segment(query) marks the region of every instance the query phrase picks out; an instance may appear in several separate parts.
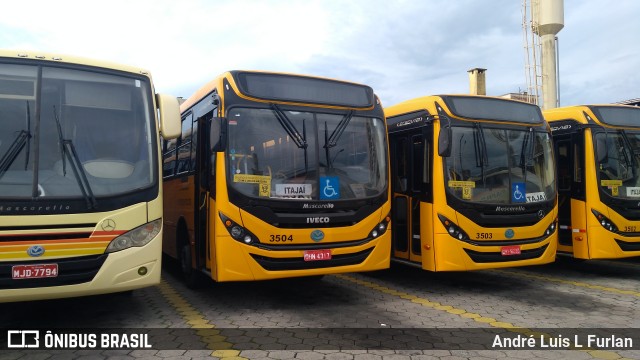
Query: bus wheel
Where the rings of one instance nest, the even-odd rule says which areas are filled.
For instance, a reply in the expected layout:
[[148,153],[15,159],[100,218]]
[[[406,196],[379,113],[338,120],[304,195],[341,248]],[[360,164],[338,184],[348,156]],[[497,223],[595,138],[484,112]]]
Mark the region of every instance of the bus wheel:
[[195,288],[199,287],[200,279],[199,273],[193,269],[192,264],[191,248],[188,243],[181,246],[180,259],[180,266],[181,270],[184,280],[189,288]]

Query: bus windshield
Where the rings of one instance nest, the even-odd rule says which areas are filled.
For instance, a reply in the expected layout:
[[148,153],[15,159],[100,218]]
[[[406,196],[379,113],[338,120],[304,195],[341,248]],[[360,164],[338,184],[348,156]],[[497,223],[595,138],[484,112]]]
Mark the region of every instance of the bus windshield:
[[351,113],[333,114],[305,111],[290,111],[274,106],[270,109],[234,108],[229,111],[228,118],[229,129],[228,170],[232,187],[246,196],[265,198],[319,200],[340,200],[373,197],[380,194],[386,189],[386,153],[385,126],[382,119],[356,116]]
[[632,200],[636,200],[640,199],[640,131],[634,131],[616,130],[618,131],[598,132],[593,135],[595,144],[596,162],[596,168],[598,173],[599,183],[602,190],[609,195],[618,198]]
[[151,89],[147,80],[111,74],[106,74],[75,69],[13,64],[0,64],[0,163],[0,193],[3,199],[30,200],[37,198],[63,198],[101,197],[121,194],[157,184],[157,175],[152,164],[153,158],[155,124],[151,110]]
[[484,127],[480,125],[472,127],[453,126],[452,149],[451,156],[445,158],[445,184],[450,194],[462,200],[478,203],[505,204],[541,202],[552,199],[555,191],[555,175],[551,139],[547,132],[534,131],[531,127],[518,130]]

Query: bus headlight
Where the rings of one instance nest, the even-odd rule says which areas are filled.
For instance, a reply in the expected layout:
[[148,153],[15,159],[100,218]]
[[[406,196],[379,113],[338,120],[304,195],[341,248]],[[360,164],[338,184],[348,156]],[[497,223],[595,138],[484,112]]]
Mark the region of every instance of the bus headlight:
[[119,236],[112,240],[105,251],[105,253],[110,253],[120,251],[132,247],[142,247],[148,243],[159,234],[162,226],[162,219],[158,219],[138,227]]
[[610,220],[605,216],[599,212],[593,209],[591,209],[592,212],[596,217],[601,225],[602,226],[606,229],[612,232],[618,232],[618,229],[616,225]]
[[444,216],[438,213],[438,217],[447,231],[449,235],[459,240],[468,240],[469,238],[468,236],[463,230],[450,220],[448,219]]
[[221,213],[218,213],[225,227],[233,239],[248,244],[259,243],[258,238],[245,228],[235,222],[225,215]]
[[548,227],[545,231],[545,235],[550,235],[555,231],[556,227],[557,219],[555,219]]
[[376,225],[371,232],[370,231],[369,237],[374,238],[376,238],[380,236],[385,233],[388,227],[390,220],[390,215],[387,215],[383,220],[383,221]]

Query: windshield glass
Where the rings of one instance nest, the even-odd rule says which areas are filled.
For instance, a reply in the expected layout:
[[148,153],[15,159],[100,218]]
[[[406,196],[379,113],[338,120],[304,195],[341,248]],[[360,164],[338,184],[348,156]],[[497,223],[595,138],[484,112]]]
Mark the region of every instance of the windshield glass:
[[640,196],[640,132],[636,131],[629,131],[617,130],[619,131],[602,132],[598,132],[593,135],[594,137],[596,157],[596,168],[598,173],[599,183],[602,190],[609,195],[617,198],[638,200]]
[[0,182],[0,197],[7,199],[25,199],[55,197],[78,197],[115,195],[150,186],[156,182],[156,176],[152,164],[153,134],[153,118],[150,112],[150,87],[148,83],[138,79],[79,70],[6,64],[0,64]]
[[555,191],[555,177],[551,139],[548,133],[535,131],[530,128],[519,130],[511,130],[477,126],[473,127],[452,127],[452,149],[451,156],[445,158],[445,185],[450,193],[462,200],[479,203],[506,204],[539,202],[552,199]]
[[228,170],[231,185],[243,194],[254,197],[283,199],[332,200],[365,198],[379,195],[386,187],[386,156],[385,126],[381,119],[355,116],[281,110],[276,107],[270,109],[256,109],[236,108],[229,111],[228,118],[229,125]]

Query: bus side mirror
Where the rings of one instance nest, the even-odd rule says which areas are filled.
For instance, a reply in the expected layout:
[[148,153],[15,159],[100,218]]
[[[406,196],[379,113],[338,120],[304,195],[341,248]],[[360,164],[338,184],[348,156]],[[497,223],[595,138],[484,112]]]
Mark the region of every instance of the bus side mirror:
[[451,154],[451,146],[452,130],[450,124],[441,127],[438,137],[438,154],[442,157],[449,157]]
[[213,117],[211,121],[210,136],[211,152],[220,152],[224,151],[226,147],[227,129],[227,119],[223,117]]
[[166,94],[156,94],[156,100],[159,111],[160,122],[159,123],[161,135],[166,140],[178,138],[181,134],[181,123],[179,102],[177,98]]

